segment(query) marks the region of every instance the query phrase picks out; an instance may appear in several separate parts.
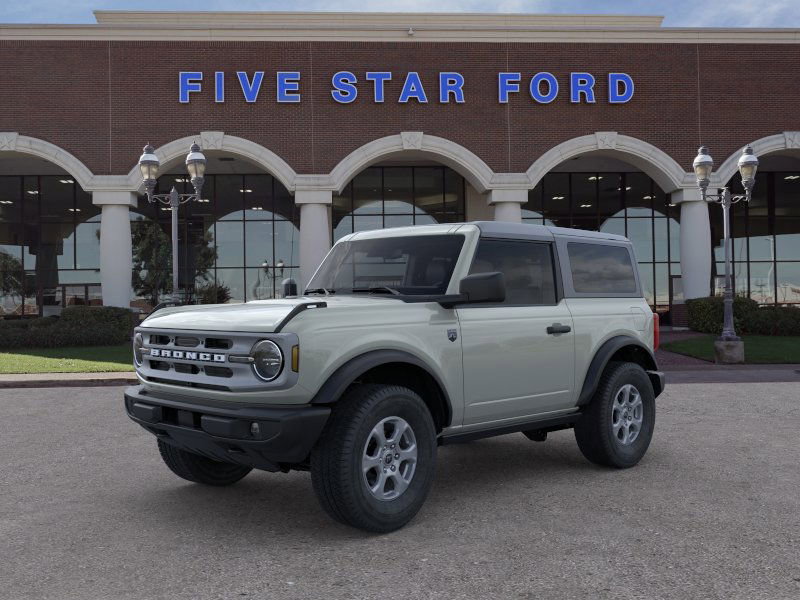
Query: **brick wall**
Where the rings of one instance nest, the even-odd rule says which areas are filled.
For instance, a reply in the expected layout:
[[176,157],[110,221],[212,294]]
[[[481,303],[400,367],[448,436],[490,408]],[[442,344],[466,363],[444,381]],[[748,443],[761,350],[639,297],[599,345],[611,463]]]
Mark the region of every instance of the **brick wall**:
[[[112,42],[0,41],[0,129],[47,140],[71,152],[97,174],[127,174],[147,141],[157,145],[203,130],[219,130],[257,142],[277,153],[299,173],[325,173],[352,150],[371,140],[406,130],[419,130],[453,140],[475,152],[496,172],[522,172],[542,153],[562,141],[596,131],[611,130],[642,139],[664,150],[688,169],[700,141],[710,146],[719,164],[745,142],[788,130],[800,130],[796,68],[800,61],[800,44],[753,45],[493,43],[255,42]],[[549,70],[559,79],[561,95],[550,105],[536,105],[527,93],[527,74]],[[569,71],[589,71],[597,77],[597,104],[570,104],[568,93]],[[359,78],[359,97],[353,104],[337,104],[330,96],[330,77],[338,70],[352,70]],[[637,84],[634,99],[625,105],[607,103],[606,77],[609,70],[629,73]],[[275,72],[279,70],[302,71],[301,104],[275,103]],[[438,103],[438,71],[457,71],[465,75],[465,104]],[[396,103],[406,71],[418,70],[426,86],[428,105]],[[178,103],[178,71],[204,70],[206,89],[187,104]],[[259,99],[254,105],[245,103],[235,77],[235,71],[266,71]],[[497,102],[497,73],[501,71],[522,71],[521,91],[506,106]],[[386,84],[386,103],[373,104],[371,85],[362,80],[368,70],[393,71],[394,79]],[[225,104],[215,104],[211,86],[214,70],[227,72]]]

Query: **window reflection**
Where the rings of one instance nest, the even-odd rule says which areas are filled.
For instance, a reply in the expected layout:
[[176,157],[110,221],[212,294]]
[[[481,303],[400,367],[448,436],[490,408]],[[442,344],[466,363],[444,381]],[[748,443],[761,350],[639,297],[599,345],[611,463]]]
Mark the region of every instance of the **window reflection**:
[[[203,202],[191,202],[181,206],[179,214],[179,283],[182,293],[199,302],[238,302],[276,297],[281,294],[283,277],[277,272],[290,273],[299,266],[299,213],[290,194],[278,181],[268,174],[219,175],[207,175],[203,190]],[[171,213],[149,205],[143,199],[136,214],[132,213],[132,229],[134,244],[133,280],[135,297],[134,304],[146,312],[166,294],[171,293]],[[184,175],[166,175],[159,179],[159,189],[169,189],[174,185],[181,193],[191,192],[191,184]]]
[[332,216],[333,241],[353,232],[403,226],[464,221],[465,215],[465,183],[463,177],[447,167],[391,166],[387,167],[370,167],[355,176],[341,193],[333,196]]
[[97,303],[99,295],[99,208],[91,204],[91,195],[82,190],[69,175],[32,176],[0,176],[0,316],[16,317],[59,314],[65,305]]

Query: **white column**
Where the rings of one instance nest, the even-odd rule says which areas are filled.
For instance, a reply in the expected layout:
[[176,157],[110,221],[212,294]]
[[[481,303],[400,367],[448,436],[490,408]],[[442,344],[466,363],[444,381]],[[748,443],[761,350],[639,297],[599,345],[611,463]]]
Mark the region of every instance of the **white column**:
[[132,257],[132,243],[129,210],[131,206],[135,207],[137,200],[136,194],[126,191],[94,191],[93,196],[93,204],[101,206],[100,260],[102,297],[104,306],[129,307],[132,296],[131,279]]
[[684,297],[688,299],[710,296],[711,259],[711,237],[708,204],[701,200],[700,190],[696,188],[688,188],[672,192],[671,198],[673,203],[680,204],[681,210],[680,235],[681,275]]
[[328,252],[331,247],[331,228],[329,218],[329,208],[332,202],[332,190],[296,190],[295,195],[295,203],[300,206],[300,279],[298,283],[298,292],[301,293]]
[[528,198],[528,189],[495,189],[489,191],[488,198],[488,204],[494,207],[494,220],[498,221],[515,222],[520,223],[522,220],[521,209],[521,205],[527,202]]

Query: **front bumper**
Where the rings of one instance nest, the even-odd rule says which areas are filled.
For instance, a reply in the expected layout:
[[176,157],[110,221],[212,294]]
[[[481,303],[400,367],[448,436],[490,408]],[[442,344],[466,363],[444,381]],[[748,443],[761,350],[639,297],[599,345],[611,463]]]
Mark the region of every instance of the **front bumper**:
[[646,371],[646,372],[653,386],[654,396],[657,397],[662,393],[665,387],[666,380],[664,372],[661,371],[651,370]]
[[180,448],[215,460],[240,464],[268,471],[277,471],[286,465],[303,463],[308,457],[330,415],[330,407],[309,405],[291,406],[270,406],[230,403],[209,405],[185,396],[155,395],[139,385],[125,389],[125,408],[130,418],[163,441]]

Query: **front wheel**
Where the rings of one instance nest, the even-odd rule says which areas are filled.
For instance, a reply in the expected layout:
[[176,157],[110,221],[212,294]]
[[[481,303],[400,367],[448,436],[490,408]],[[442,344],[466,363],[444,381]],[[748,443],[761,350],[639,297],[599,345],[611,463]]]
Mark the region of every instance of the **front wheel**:
[[367,531],[383,533],[399,529],[414,517],[426,499],[434,478],[436,457],[436,430],[429,410],[420,397],[412,390],[399,386],[377,385],[361,385],[351,388],[337,404],[325,429],[311,456],[311,471],[313,487],[322,506],[328,514],[338,521]]
[[619,468],[627,468],[636,465],[647,451],[653,434],[655,419],[655,399],[652,383],[642,367],[634,363],[614,363],[608,364],[593,398],[574,428],[576,440],[583,455],[593,463]]
[[252,469],[248,467],[231,463],[217,461],[195,454],[186,451],[166,443],[159,439],[157,443],[162,459],[172,472],[184,479],[192,482],[215,486],[226,486],[237,482],[247,475]]

